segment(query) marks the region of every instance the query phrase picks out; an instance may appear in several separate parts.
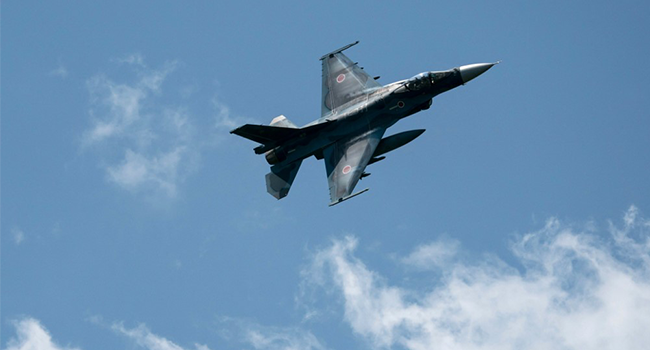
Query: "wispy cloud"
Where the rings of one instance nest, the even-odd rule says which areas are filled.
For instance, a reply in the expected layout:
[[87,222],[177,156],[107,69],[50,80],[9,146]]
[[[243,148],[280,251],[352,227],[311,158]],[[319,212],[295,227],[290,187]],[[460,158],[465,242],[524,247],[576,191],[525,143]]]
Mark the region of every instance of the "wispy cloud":
[[16,245],[20,245],[25,239],[25,234],[23,230],[17,227],[12,227],[11,231],[12,237],[13,235],[14,242]]
[[108,175],[110,180],[127,189],[134,190],[140,189],[148,185],[161,190],[169,196],[173,198],[176,194],[176,186],[178,174],[178,167],[184,151],[184,147],[179,147],[169,152],[149,157],[135,152],[130,149],[126,150],[125,157],[122,163],[117,165],[108,167]]
[[150,69],[143,65],[142,57],[132,58],[122,61],[136,66],[137,80],[133,83],[116,83],[103,74],[98,74],[88,80],[87,86],[91,96],[93,123],[93,127],[84,133],[83,141],[86,146],[101,142],[112,137],[133,137],[137,138],[151,134],[156,126],[150,122],[166,110],[163,108],[156,108],[155,101],[151,101],[160,91],[165,78],[176,69],[176,62],[168,62],[158,69]]
[[251,321],[227,317],[221,317],[219,333],[227,340],[235,340],[241,343],[250,344],[254,349],[263,350],[323,350],[327,349],[310,331],[295,327],[277,327],[263,326]]
[[16,337],[11,338],[8,342],[5,350],[77,350],[80,348],[59,345],[54,342],[49,332],[41,324],[38,320],[28,317],[26,317],[12,322],[16,330]]
[[183,106],[162,103],[162,87],[166,79],[177,67],[177,62],[167,62],[157,69],[149,68],[140,54],[132,54],[114,61],[132,68],[135,73],[135,80],[128,82],[117,82],[103,74],[98,74],[88,80],[87,85],[91,98],[91,127],[82,134],[82,150],[95,149],[102,157],[101,162],[106,172],[108,181],[126,190],[170,197],[176,197],[178,187],[198,166],[200,143],[195,139],[196,129],[187,108]]
[[211,102],[215,112],[214,117],[214,126],[216,131],[220,133],[227,132],[236,128],[237,127],[247,123],[253,123],[260,124],[260,122],[250,118],[232,113],[230,107],[226,104],[221,101],[219,97],[215,95],[211,100]]
[[419,246],[409,255],[401,260],[404,263],[422,270],[434,270],[447,267],[457,253],[460,246],[460,242],[456,240],[446,239],[441,239],[430,243]]
[[[512,245],[512,250],[522,267],[511,266],[497,258],[484,258],[474,263],[458,261],[450,265],[442,277],[431,277],[431,289],[423,291],[389,285],[377,272],[373,271],[354,255],[359,242],[354,236],[335,240],[330,247],[316,253],[304,276],[312,285],[334,289],[343,301],[345,320],[355,333],[377,348],[403,347],[407,349],[631,349],[645,349],[650,342],[650,267],[650,221],[640,217],[637,208],[631,207],[626,213],[622,227],[610,225],[608,239],[604,239],[602,234],[564,224],[554,218],[549,219],[543,229],[520,236]],[[418,247],[404,260],[415,264],[435,262],[440,255],[439,244],[435,243]]]
[[131,53],[114,59],[112,60],[118,63],[122,63],[131,65],[135,65],[143,67],[147,67],[144,63],[144,58],[142,54],[138,53]]
[[247,343],[254,347],[253,348],[261,350],[297,350],[326,349],[311,332],[294,329],[276,329],[254,330],[248,330],[243,339]]
[[213,106],[215,110],[215,127],[229,130],[233,129],[241,124],[241,119],[232,115],[230,109],[227,105],[223,103],[215,96],[211,101]]
[[[111,327],[112,330],[121,335],[125,336],[132,341],[139,347],[150,350],[185,350],[190,348],[184,348],[161,336],[152,333],[146,325],[140,324],[133,328],[127,328],[121,323],[114,323]],[[210,350],[206,345],[194,343],[194,348],[198,350]]]
[[59,63],[58,67],[52,70],[48,73],[49,75],[54,77],[65,78],[67,77],[69,73],[65,66],[60,62]]
[[221,99],[218,95],[214,95],[211,100],[210,100],[213,112],[211,122],[211,132],[208,143],[214,146],[222,144],[227,140],[231,140],[234,136],[230,135],[228,132],[244,124],[250,123],[253,124],[261,124],[261,122],[251,118],[232,112],[230,107],[225,103]]
[[[96,110],[100,109],[98,118],[93,121],[94,126],[89,130],[84,133],[84,145],[90,145],[101,142],[111,137],[122,137],[128,130],[131,125],[142,120],[143,118],[140,113],[142,102],[148,93],[148,89],[140,83],[134,86],[116,83],[110,80],[105,75],[97,75],[88,81],[87,85],[90,91],[94,105],[93,116],[97,114]],[[140,125],[140,127],[145,129],[146,125]]]

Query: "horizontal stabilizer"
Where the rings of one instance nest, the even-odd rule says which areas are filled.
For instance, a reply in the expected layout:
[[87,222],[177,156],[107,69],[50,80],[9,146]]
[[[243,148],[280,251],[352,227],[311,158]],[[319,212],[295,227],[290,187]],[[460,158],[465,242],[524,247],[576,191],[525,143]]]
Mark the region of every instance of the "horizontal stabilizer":
[[[262,144],[254,149],[256,154],[261,154],[281,145],[286,141],[297,136],[305,137],[323,129],[336,121],[332,120],[327,120],[323,122],[301,128],[296,128],[295,125],[282,116],[274,119],[275,124],[270,126],[262,125],[246,124],[229,132],[234,134]],[[286,126],[274,126],[277,124],[281,124]]]
[[231,131],[230,133],[237,135],[262,144],[267,144],[276,143],[288,138],[295,134],[297,129],[275,126],[259,125],[247,124]]

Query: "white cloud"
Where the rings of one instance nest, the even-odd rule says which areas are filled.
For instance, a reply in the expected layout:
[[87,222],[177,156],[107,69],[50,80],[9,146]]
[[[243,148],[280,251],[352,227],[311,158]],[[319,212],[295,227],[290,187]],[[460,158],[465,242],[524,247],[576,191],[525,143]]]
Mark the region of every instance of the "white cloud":
[[231,112],[229,107],[225,103],[221,102],[217,96],[214,96],[211,101],[214,109],[215,109],[215,128],[219,131],[229,131],[235,129],[235,128],[247,123],[259,123],[250,118],[234,115]]
[[[410,349],[646,349],[650,341],[650,270],[650,239],[649,220],[641,219],[635,206],[626,212],[622,229],[610,224],[610,240],[594,232],[577,229],[551,218],[541,230],[524,235],[513,242],[512,251],[523,267],[510,266],[497,258],[483,258],[478,263],[454,262],[439,279],[432,278],[430,290],[412,290],[390,285],[379,275],[353,255],[359,241],[354,236],[334,241],[330,247],[315,254],[312,264],[304,272],[304,277],[316,285],[333,289],[343,298],[344,318],[355,333],[377,348],[403,347]],[[435,245],[418,246],[405,260],[420,262],[437,255]]]
[[17,227],[13,227],[11,230],[11,233],[14,239],[14,241],[16,245],[20,245],[25,239],[25,235],[23,230]]
[[176,186],[178,175],[178,167],[185,149],[182,147],[178,147],[172,151],[148,158],[127,148],[125,157],[122,163],[118,165],[108,167],[108,175],[110,180],[127,189],[136,190],[148,185],[161,190],[170,197],[175,197],[177,189]]
[[[102,74],[95,75],[87,83],[93,105],[91,113],[95,118],[93,122],[94,126],[83,134],[83,146],[89,146],[103,141],[111,137],[139,137],[143,132],[151,133],[155,125],[147,122],[152,117],[148,114],[160,114],[160,110],[147,105],[152,96],[160,92],[162,84],[167,76],[175,70],[177,63],[167,62],[160,70],[148,69],[143,66],[137,70],[138,80],[134,83],[117,83]],[[127,63],[142,65],[141,56],[138,60],[132,59]],[[143,113],[143,110],[147,107],[153,108]]]
[[143,67],[145,67],[143,54],[137,53],[132,53],[119,58],[113,60],[119,63],[123,63],[131,65],[135,65]]
[[161,194],[168,197],[176,196],[179,185],[197,168],[200,144],[194,137],[196,131],[186,107],[162,103],[162,86],[165,80],[176,68],[176,62],[168,62],[158,69],[151,69],[146,66],[142,55],[134,54],[117,60],[118,63],[127,64],[135,70],[136,81],[119,83],[103,74],[98,74],[90,79],[87,84],[91,97],[91,108],[92,126],[82,134],[82,148],[86,150],[92,148],[101,154],[101,163],[106,172],[108,181],[132,192],[145,192],[151,195]]
[[100,142],[108,138],[116,136],[121,137],[129,126],[141,119],[140,108],[142,101],[147,95],[146,89],[122,84],[117,84],[109,80],[104,75],[97,75],[88,82],[88,86],[92,94],[101,96],[100,106],[108,108],[108,111],[99,119],[94,121],[94,126],[91,130],[84,132],[84,145],[90,145]]
[[210,122],[211,124],[209,129],[210,133],[206,139],[206,145],[214,147],[221,145],[225,142],[229,142],[238,137],[229,134],[229,131],[245,124],[262,124],[262,123],[251,118],[233,113],[230,107],[220,99],[218,95],[215,94],[210,100],[213,112]]
[[73,350],[78,348],[63,346],[56,344],[47,330],[42,326],[38,320],[26,317],[20,320],[12,322],[16,330],[17,336],[9,340],[4,350]]
[[411,265],[422,270],[433,270],[446,267],[456,255],[460,246],[460,242],[453,240],[445,240],[441,239],[418,247],[409,255],[401,260],[404,264]]
[[67,69],[60,63],[59,62],[59,66],[55,69],[51,70],[49,73],[49,75],[55,77],[66,78],[68,75],[69,74]]
[[212,100],[213,108],[214,106],[216,112],[215,119],[215,124],[216,128],[234,129],[235,127],[239,126],[239,123],[235,117],[231,116],[230,108],[226,105],[222,103],[215,97]]
[[326,349],[314,335],[307,331],[292,329],[279,329],[256,330],[248,330],[243,340],[248,343],[256,349],[263,350],[297,350]]
[[218,332],[225,338],[229,340],[235,339],[240,342],[246,343],[258,350],[323,350],[327,348],[309,331],[294,327],[275,327],[263,326],[252,322],[234,318],[222,317],[219,319],[222,326]]
[[[146,325],[141,324],[134,328],[125,328],[122,323],[114,323],[110,328],[117,333],[125,336],[131,340],[137,345],[142,348],[150,350],[184,350],[186,349],[163,337],[155,334],[150,331]],[[195,343],[194,348],[198,350],[209,350],[209,348],[205,345]]]
[[[638,262],[642,264],[646,272],[650,274],[650,254],[647,253],[650,251],[650,220],[646,220],[638,217],[640,216],[638,208],[631,206],[624,216],[624,224],[623,228],[618,228],[611,222],[609,222],[609,229],[616,243],[616,246],[619,250],[622,258]],[[635,239],[634,235],[639,237]]]

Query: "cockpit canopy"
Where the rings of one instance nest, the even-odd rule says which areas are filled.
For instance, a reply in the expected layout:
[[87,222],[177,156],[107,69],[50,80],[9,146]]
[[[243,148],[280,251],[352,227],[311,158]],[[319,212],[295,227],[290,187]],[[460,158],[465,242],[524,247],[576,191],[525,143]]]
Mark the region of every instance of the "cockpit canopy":
[[450,71],[443,71],[441,72],[425,72],[418,74],[411,78],[407,80],[405,85],[408,90],[413,91],[418,91],[426,89],[432,86],[439,81],[454,73]]
[[417,91],[425,89],[431,86],[434,82],[430,72],[424,72],[417,75],[407,80],[405,85],[408,90],[413,91]]

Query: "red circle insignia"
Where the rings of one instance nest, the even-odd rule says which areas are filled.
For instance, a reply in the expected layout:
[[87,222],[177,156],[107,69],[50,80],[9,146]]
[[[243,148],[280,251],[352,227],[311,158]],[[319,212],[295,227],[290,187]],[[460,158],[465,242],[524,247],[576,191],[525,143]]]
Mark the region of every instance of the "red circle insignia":
[[343,175],[344,174],[348,174],[351,170],[352,169],[350,165],[346,165],[342,170]]
[[346,78],[345,74],[339,74],[336,79],[337,83],[342,83],[345,79]]

